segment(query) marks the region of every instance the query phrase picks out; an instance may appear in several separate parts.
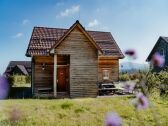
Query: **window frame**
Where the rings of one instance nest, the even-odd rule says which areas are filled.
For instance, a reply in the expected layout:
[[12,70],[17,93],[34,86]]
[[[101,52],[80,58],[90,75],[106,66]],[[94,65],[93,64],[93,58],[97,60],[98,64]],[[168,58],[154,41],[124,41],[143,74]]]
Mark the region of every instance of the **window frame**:
[[105,80],[109,80],[110,78],[110,69],[106,68],[102,68],[102,79]]
[[164,57],[165,55],[165,53],[164,48],[161,48],[159,54],[160,52],[160,55]]

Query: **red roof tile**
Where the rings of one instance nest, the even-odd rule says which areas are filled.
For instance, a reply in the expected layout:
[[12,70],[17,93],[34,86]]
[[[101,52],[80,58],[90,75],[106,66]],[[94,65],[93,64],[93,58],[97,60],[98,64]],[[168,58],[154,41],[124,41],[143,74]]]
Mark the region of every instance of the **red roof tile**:
[[[55,43],[57,43],[59,39],[63,36],[68,29],[53,28],[41,27],[34,27],[31,38],[29,44],[26,54],[26,56],[39,55],[49,55],[49,51]],[[117,57],[122,58],[124,57],[121,51],[115,41],[110,32],[91,31],[90,31],[87,31],[88,33],[98,45],[103,51],[103,55],[113,56]]]

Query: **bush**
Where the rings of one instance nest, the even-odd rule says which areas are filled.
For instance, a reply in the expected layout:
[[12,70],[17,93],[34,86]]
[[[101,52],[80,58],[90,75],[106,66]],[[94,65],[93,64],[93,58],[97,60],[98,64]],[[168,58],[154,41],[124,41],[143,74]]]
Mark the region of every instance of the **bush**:
[[26,83],[31,83],[31,77],[30,76],[26,76]]
[[163,96],[167,95],[168,89],[168,72],[164,70],[158,73],[149,73],[146,79],[146,84],[149,92],[151,96],[155,97],[159,95],[157,94],[163,95]]
[[8,81],[11,87],[13,86],[14,87],[26,87],[30,86],[31,80],[30,76],[18,75],[13,75],[8,77]]
[[121,73],[120,75],[120,79],[119,77],[120,81],[125,81],[134,80],[139,81],[143,78],[145,78],[146,74],[146,72],[142,72],[140,71],[136,73],[127,74],[129,73]]
[[119,81],[124,81],[135,80],[136,82],[136,88],[140,88],[140,85],[139,84],[142,79],[145,79],[146,80],[146,84],[148,92],[153,98],[155,98],[161,95],[164,96],[168,96],[168,67],[166,70],[162,70],[162,71],[158,73],[154,73],[153,71],[153,73],[149,72],[148,75],[144,72],[138,71],[140,72],[130,74],[126,73],[121,73],[119,79],[121,80]]
[[149,93],[152,89],[153,91],[153,88],[159,88],[161,83],[159,76],[155,73],[152,73],[148,74],[148,75],[146,79],[146,83]]
[[129,81],[130,79],[129,74],[125,73],[125,74],[120,75],[119,80],[122,81]]

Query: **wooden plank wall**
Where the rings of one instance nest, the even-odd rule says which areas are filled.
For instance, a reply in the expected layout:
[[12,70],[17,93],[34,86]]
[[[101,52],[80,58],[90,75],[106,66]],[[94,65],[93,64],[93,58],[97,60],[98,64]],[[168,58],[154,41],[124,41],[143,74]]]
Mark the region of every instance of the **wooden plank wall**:
[[98,78],[98,54],[97,50],[92,44],[84,35],[78,28],[75,28],[65,39],[55,50],[56,53],[59,54],[69,54],[70,56],[70,96],[71,98],[82,97],[96,97],[97,95],[97,85],[96,85]]
[[[52,89],[53,85],[53,57],[49,56],[37,56],[39,57],[34,57],[34,63],[35,61],[34,70],[34,93],[37,93],[37,89],[41,87],[51,87]],[[45,70],[42,70],[42,66],[44,62],[46,65]]]
[[115,82],[119,80],[119,60],[117,59],[99,59],[99,64],[98,75],[98,79],[99,81],[103,81],[103,69],[106,69],[110,71],[109,80],[110,81],[111,81]]

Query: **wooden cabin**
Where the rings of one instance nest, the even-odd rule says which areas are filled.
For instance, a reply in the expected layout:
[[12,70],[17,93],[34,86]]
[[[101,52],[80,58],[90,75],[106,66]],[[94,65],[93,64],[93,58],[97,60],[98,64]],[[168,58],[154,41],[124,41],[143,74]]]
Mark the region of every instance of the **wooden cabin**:
[[69,29],[55,28],[38,27],[34,27],[30,40],[26,54],[27,57],[32,57],[32,89],[33,95],[37,96],[45,92],[48,97],[50,95],[56,97],[66,96],[71,98],[84,97],[96,97],[98,92],[97,85],[98,81],[106,80],[113,81],[118,81],[119,75],[119,59],[124,57],[122,53],[110,32],[92,31],[86,31],[82,25],[77,20]]

